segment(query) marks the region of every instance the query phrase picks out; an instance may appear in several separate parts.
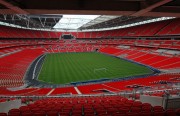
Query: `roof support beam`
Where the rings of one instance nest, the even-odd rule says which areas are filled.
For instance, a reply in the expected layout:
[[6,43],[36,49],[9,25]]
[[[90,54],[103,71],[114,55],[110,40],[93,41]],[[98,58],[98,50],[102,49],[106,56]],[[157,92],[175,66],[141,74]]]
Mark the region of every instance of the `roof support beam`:
[[0,0],[0,4],[1,4],[10,9],[14,11],[19,14],[29,14],[29,13],[22,9],[18,7],[11,4],[4,0]]
[[140,16],[148,12],[153,10],[153,9],[165,4],[172,1],[173,0],[160,0],[160,1],[143,9],[142,9],[131,15],[132,16]]

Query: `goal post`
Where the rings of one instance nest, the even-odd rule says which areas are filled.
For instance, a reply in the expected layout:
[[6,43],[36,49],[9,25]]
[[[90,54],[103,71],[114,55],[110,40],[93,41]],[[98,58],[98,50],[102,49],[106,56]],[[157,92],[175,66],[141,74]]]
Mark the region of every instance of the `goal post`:
[[107,72],[107,68],[96,68],[95,70],[94,68],[94,73],[102,71]]

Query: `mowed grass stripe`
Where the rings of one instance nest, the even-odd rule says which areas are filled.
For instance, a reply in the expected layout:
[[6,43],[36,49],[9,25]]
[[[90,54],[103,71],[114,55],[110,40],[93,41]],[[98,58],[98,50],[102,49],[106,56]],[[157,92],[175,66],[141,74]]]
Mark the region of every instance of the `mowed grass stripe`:
[[[98,53],[55,53],[51,54],[47,54],[46,58],[43,65],[42,69],[39,75],[38,79],[42,81],[49,82],[57,84],[64,84],[74,82],[85,81],[98,79],[105,78],[114,78],[125,77],[135,75],[147,74],[152,73],[152,71],[146,67],[117,58]],[[105,68],[108,70],[106,71],[102,70],[96,71],[94,74],[94,69],[98,69],[101,68]]]

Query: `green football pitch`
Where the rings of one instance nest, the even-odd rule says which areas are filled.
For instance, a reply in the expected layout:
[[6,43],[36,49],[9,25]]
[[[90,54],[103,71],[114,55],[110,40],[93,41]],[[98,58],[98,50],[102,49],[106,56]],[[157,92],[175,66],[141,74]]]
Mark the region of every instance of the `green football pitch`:
[[57,53],[47,54],[38,77],[38,80],[43,81],[48,83],[61,84],[67,84],[73,82],[78,82],[92,80],[102,79],[107,78],[109,79],[120,78],[135,75],[151,74],[152,72],[149,68],[126,61],[118,58],[103,54],[92,52],[94,53]]

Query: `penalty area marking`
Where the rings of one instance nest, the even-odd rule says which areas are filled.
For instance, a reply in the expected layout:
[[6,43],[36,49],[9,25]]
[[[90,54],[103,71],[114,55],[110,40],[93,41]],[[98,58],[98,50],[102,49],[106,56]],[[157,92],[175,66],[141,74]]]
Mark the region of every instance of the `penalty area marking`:
[[107,68],[96,68],[95,70],[94,68],[94,73],[101,71],[103,71],[107,72]]

